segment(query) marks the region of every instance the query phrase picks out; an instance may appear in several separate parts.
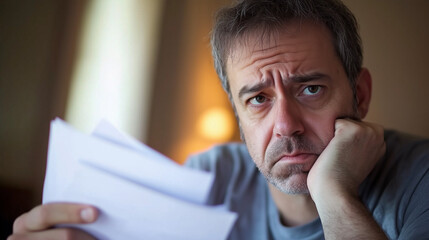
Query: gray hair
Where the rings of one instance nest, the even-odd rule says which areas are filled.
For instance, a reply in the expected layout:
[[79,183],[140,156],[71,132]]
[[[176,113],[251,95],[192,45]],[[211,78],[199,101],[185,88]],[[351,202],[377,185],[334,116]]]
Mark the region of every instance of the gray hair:
[[351,12],[343,3],[338,0],[239,0],[232,6],[221,9],[217,14],[215,24],[212,30],[211,37],[212,52],[215,68],[225,90],[232,101],[226,69],[227,60],[233,50],[234,44],[239,40],[246,36],[251,32],[256,30],[260,30],[264,33],[281,30],[286,21],[293,19],[307,19],[322,23],[327,26],[332,34],[334,46],[337,54],[341,61],[351,85],[354,94],[356,99],[356,80],[362,68],[362,53],[361,40],[359,35],[357,22],[354,16]]

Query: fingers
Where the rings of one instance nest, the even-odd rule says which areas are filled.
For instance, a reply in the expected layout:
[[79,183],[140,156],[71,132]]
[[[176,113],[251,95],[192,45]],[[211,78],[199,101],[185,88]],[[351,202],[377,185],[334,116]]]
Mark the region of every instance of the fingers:
[[320,155],[318,159],[309,173],[308,182],[309,189],[312,195],[318,195],[326,193],[326,186],[330,185],[330,189],[334,189],[339,193],[357,194],[358,186],[368,175],[377,163],[385,153],[384,129],[378,125],[370,123],[348,119],[337,119],[335,122],[335,131],[334,136],[326,148]]
[[22,215],[15,220],[13,228],[14,233],[22,233],[34,231],[38,231],[50,228],[58,224],[88,223],[95,221],[98,216],[98,211],[94,207],[86,205],[79,204],[63,203],[52,203],[38,206],[33,209],[29,212]]
[[351,119],[337,119],[335,122],[335,134],[334,141],[341,151],[346,153],[350,156],[355,156],[359,158],[352,161],[350,167],[351,167],[350,171],[355,172],[362,177],[366,177],[379,159],[385,154],[386,146],[384,139],[384,128],[380,125],[366,122],[350,120]]
[[61,228],[63,229],[53,229],[45,231],[28,233],[17,233],[12,235],[7,238],[7,240],[31,240],[48,240],[69,239],[89,240],[93,240],[96,238],[94,238],[88,234],[83,231],[76,229],[69,228],[67,229]]
[[362,120],[357,120],[349,118],[344,118],[340,119],[336,119],[335,124],[335,129],[354,127],[359,127],[357,126],[364,127],[369,127],[372,129],[377,131],[377,133],[383,133],[384,128],[380,125],[368,122],[360,121]]
[[348,119],[337,119],[335,122],[335,136],[342,135],[346,140],[348,136],[354,139],[352,140],[358,141],[362,139],[370,142],[380,144],[380,148],[384,146],[384,128],[381,126],[376,124]]

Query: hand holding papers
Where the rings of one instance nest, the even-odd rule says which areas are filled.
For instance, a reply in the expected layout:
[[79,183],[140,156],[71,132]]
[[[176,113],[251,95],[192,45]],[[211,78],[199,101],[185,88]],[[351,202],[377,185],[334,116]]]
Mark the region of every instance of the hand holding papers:
[[207,173],[185,168],[177,164],[146,146],[119,132],[106,122],[102,122],[91,136],[78,132],[59,119],[52,121],[51,128],[47,169],[44,190],[44,203],[53,202],[74,202],[91,204],[99,208],[101,214],[96,222],[92,224],[74,226],[85,230],[99,239],[206,239],[225,239],[229,232],[236,218],[236,214],[226,211],[221,208],[204,205],[211,187],[213,176]]

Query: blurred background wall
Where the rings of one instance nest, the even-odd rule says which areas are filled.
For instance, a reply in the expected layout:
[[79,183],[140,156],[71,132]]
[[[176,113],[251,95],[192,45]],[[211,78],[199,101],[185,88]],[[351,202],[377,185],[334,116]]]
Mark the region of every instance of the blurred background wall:
[[[178,162],[183,162],[189,154],[205,149],[216,143],[239,140],[238,132],[228,101],[221,88],[212,66],[208,36],[215,9],[230,2],[226,0],[129,0],[125,1],[93,0],[45,0],[31,1],[1,0],[0,6],[0,239],[10,233],[13,219],[21,213],[40,203],[46,160],[50,120],[57,116],[65,119],[82,131],[89,131],[100,118],[107,118],[121,129]],[[373,78],[373,100],[367,120],[404,131],[429,137],[429,107],[426,90],[429,86],[425,69],[429,62],[429,34],[428,21],[429,1],[347,0],[345,2],[356,15],[360,24],[364,47],[364,65],[371,70]],[[114,5],[124,1],[124,6]]]
[[0,238],[4,238],[8,231],[11,231],[11,222],[20,212],[27,211],[31,206],[40,201],[45,168],[47,144],[49,131],[49,122],[54,115],[64,116],[66,102],[71,74],[73,70],[73,62],[76,56],[76,43],[78,39],[83,14],[86,4],[82,1],[59,1],[53,0],[31,1],[0,1],[0,197]]

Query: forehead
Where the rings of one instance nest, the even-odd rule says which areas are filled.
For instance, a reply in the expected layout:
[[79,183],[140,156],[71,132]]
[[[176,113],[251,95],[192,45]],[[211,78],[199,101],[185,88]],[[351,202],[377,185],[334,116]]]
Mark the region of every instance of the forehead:
[[335,58],[331,60],[339,61],[333,43],[332,35],[330,31],[324,24],[310,20],[292,19],[285,23],[280,27],[270,31],[258,29],[247,33],[236,39],[227,58],[227,72],[232,66],[242,68],[248,67],[250,65],[258,66],[258,61],[268,57],[277,56],[286,58],[291,62],[300,60],[300,58],[315,59],[320,59],[323,57]]

